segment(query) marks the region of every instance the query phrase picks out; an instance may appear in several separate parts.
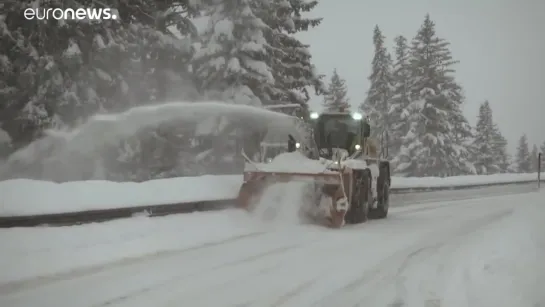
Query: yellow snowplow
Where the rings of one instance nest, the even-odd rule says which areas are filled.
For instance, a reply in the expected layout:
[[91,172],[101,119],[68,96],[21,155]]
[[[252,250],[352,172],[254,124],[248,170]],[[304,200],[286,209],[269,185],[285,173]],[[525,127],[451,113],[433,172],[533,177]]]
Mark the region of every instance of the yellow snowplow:
[[242,208],[251,211],[259,204],[265,191],[273,184],[298,181],[307,182],[313,187],[314,194],[309,200],[309,215],[330,227],[339,228],[348,223],[352,224],[365,222],[370,218],[386,218],[389,206],[390,166],[389,161],[378,158],[376,145],[370,137],[370,127],[366,120],[358,113],[333,112],[319,114],[315,113],[311,114],[310,137],[299,135],[299,140],[290,134],[286,143],[286,152],[282,153],[265,163],[252,161],[244,152],[242,154],[246,162],[243,178],[243,183],[238,195],[238,205]]

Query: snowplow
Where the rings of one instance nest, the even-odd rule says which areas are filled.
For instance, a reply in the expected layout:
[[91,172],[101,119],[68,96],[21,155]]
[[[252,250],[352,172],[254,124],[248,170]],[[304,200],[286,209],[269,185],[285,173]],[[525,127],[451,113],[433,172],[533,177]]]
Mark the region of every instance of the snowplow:
[[319,113],[311,113],[310,118],[309,137],[299,135],[299,139],[290,134],[287,138],[286,151],[267,161],[254,162],[242,151],[245,162],[243,182],[237,198],[238,206],[249,211],[253,210],[269,187],[277,183],[308,182],[312,191],[306,214],[320,223],[333,228],[340,228],[346,224],[356,224],[363,223],[370,219],[387,218],[389,203],[389,189],[391,181],[389,160],[378,158],[377,145],[370,136],[371,129],[367,120],[360,113],[334,112]]

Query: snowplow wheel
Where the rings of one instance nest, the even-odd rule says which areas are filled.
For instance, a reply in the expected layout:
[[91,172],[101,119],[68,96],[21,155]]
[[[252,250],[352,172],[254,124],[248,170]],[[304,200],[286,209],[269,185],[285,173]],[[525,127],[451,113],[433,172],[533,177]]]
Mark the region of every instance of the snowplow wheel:
[[377,208],[370,210],[370,218],[377,219],[382,219],[386,218],[388,214],[389,204],[390,187],[389,182],[385,180],[383,183],[378,186],[378,201]]
[[369,205],[373,198],[372,194],[371,183],[372,179],[371,174],[369,170],[364,170],[360,175],[355,177],[353,181],[352,192],[352,200],[350,208],[347,214],[347,222],[354,224],[363,223],[368,220],[369,210]]

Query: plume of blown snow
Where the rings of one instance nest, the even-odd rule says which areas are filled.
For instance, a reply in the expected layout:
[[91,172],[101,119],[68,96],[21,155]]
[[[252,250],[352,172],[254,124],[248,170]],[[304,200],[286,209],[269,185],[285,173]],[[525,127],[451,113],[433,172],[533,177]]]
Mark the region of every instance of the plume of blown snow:
[[289,182],[287,183],[276,183],[266,188],[260,199],[252,212],[254,218],[264,223],[264,225],[274,227],[279,226],[283,227],[288,226],[293,226],[303,224],[307,224],[309,221],[305,210],[310,202],[314,201],[309,196],[309,189],[313,189],[310,183],[304,182]]
[[164,123],[175,121],[179,121],[196,126],[207,118],[223,116],[228,118],[232,121],[259,128],[283,130],[286,134],[291,133],[297,137],[299,133],[294,128],[294,117],[258,107],[238,104],[228,104],[217,101],[207,102],[172,102],[161,104],[135,107],[121,113],[93,115],[82,125],[71,131],[47,130],[44,136],[9,156],[5,164],[0,171],[0,178],[10,177],[18,169],[31,169],[35,164],[39,164],[40,172],[44,171],[43,163],[49,165],[48,169],[53,172],[62,164],[65,169],[90,168],[95,166],[103,148],[109,145],[114,145],[122,140],[135,135],[143,129],[157,127]]
[[183,102],[175,102],[157,105],[136,107],[122,113],[92,116],[92,118],[74,132],[67,143],[68,152],[88,152],[94,150],[97,145],[113,144],[121,139],[135,135],[139,131],[145,128],[156,127],[163,123],[175,120],[179,120],[186,123],[197,124],[207,117],[223,115],[233,119],[256,123],[262,120],[268,121],[272,126],[293,119],[286,115],[260,108],[243,105],[226,104],[219,102],[201,102],[197,103]]

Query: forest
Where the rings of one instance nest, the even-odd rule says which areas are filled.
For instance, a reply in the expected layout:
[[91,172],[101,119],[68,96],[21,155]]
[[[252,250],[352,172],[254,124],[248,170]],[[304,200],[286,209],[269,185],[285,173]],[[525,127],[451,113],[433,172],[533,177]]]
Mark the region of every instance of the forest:
[[[333,110],[351,105],[368,115],[373,127],[373,135],[385,148],[398,176],[447,176],[537,171],[537,153],[545,151],[545,141],[541,146],[530,144],[524,134],[518,144],[508,144],[494,120],[490,102],[484,100],[480,107],[476,126],[472,127],[460,109],[465,100],[462,85],[457,82],[455,66],[459,63],[449,49],[449,42],[436,33],[432,16],[425,15],[413,38],[394,37],[395,50],[388,50],[379,24],[372,30],[375,53],[370,61],[373,69],[367,73],[370,84],[365,101],[350,103],[344,79],[335,70],[330,80],[325,80],[313,63],[310,46],[297,39],[297,32],[320,31],[321,18],[304,17],[318,5],[318,1],[298,0],[186,0],[77,1],[83,7],[112,7],[119,17],[114,20],[26,20],[23,15],[27,1],[5,0],[0,5],[0,154],[2,159],[42,137],[47,129],[70,129],[82,124],[92,115],[124,111],[136,106],[175,101],[221,101],[228,103],[264,106],[279,104],[297,104],[307,114],[311,91],[322,99],[324,109]],[[240,171],[234,162],[237,152],[228,148],[233,129],[216,129],[204,136],[194,128],[175,121],[153,129],[146,129],[100,151],[100,162],[53,180],[105,179],[119,181],[142,181],[152,179],[218,173],[235,173]],[[48,176],[35,167],[26,165],[17,170],[17,177],[43,178]],[[64,0],[41,0],[39,5],[55,8],[67,5]],[[207,20],[206,29],[200,31],[195,25],[195,20]],[[509,156],[509,146],[516,146],[516,156]]]

